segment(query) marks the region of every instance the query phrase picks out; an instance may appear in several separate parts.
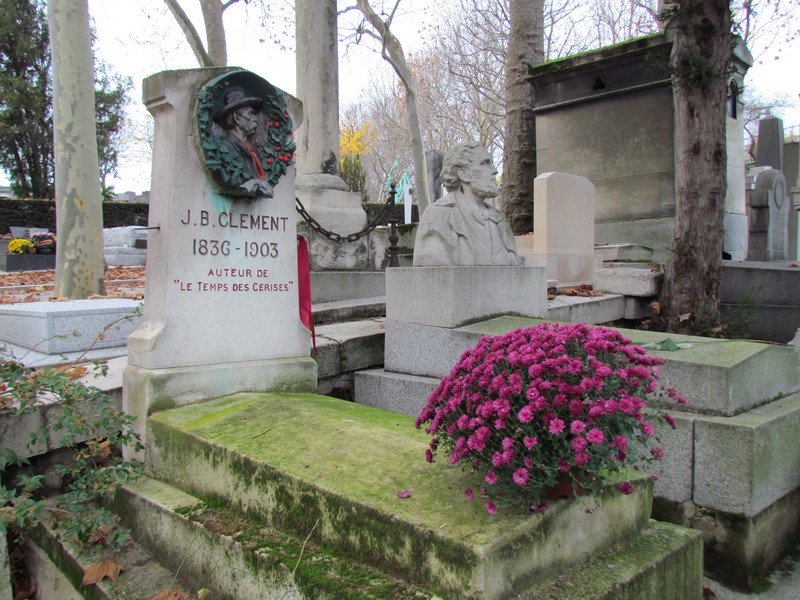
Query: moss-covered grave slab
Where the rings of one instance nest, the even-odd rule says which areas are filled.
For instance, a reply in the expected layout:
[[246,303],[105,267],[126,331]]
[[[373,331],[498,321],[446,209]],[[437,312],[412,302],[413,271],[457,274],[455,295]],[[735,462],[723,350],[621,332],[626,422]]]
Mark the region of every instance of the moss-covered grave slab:
[[[684,410],[705,414],[732,416],[754,408],[778,396],[800,390],[800,353],[793,347],[739,340],[729,340],[616,328],[612,327],[637,345],[648,346],[670,340],[681,347],[674,351],[648,349],[648,353],[664,359],[665,363],[661,368],[661,384],[673,387],[689,401]],[[519,328],[533,327],[546,322],[542,320],[507,316],[491,319],[460,328],[459,332],[475,334],[476,340],[485,335],[501,335]]]
[[430,464],[423,461],[428,436],[414,429],[412,418],[327,397],[310,394],[239,394],[225,398],[157,413],[148,419],[149,458],[154,476],[194,494],[223,501],[274,526],[306,535],[312,531],[329,550],[379,567],[451,597],[503,598],[559,573],[640,530],[649,520],[652,485],[647,476],[632,474],[637,492],[625,497],[612,486],[593,500],[555,501],[543,515],[530,515],[516,507],[497,502],[498,515],[489,517],[482,503],[465,499],[464,488],[480,488],[479,478],[442,462]]

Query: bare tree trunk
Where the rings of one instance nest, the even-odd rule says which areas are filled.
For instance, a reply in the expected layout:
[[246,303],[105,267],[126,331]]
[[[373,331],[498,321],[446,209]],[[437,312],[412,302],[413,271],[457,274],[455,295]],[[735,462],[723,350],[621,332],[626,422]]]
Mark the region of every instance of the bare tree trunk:
[[218,0],[200,0],[201,8],[205,26],[206,34],[208,56],[212,66],[227,66],[227,61],[226,36],[223,21],[223,13],[228,3],[223,4]]
[[357,0],[357,6],[369,23],[378,33],[382,42],[382,57],[389,62],[404,85],[406,92],[406,111],[410,132],[415,184],[414,189],[420,217],[429,204],[428,183],[423,138],[417,105],[416,87],[413,74],[407,63],[402,46],[385,22],[379,17],[369,5],[367,0]]
[[528,65],[541,63],[543,59],[543,0],[510,0],[509,6],[510,18],[510,27],[506,68],[506,132],[504,138],[504,154],[502,184],[502,211],[516,236],[533,231],[533,181],[536,176],[536,150],[533,88],[528,81]]
[[48,0],[48,22],[51,45],[53,72],[53,110],[57,227],[57,255],[55,289],[56,295],[76,299],[85,298],[92,294],[104,292],[104,271],[102,225],[102,207],[96,133],[93,71],[87,0]]
[[724,201],[726,192],[726,122],[725,103],[728,68],[733,48],[730,5],[728,0],[683,0],[674,8],[668,28],[674,28],[674,39],[671,58],[676,140],[676,170],[675,174],[676,202],[675,230],[671,257],[667,266],[661,300],[665,324],[670,331],[692,333],[707,333],[719,324],[719,294],[723,236]]

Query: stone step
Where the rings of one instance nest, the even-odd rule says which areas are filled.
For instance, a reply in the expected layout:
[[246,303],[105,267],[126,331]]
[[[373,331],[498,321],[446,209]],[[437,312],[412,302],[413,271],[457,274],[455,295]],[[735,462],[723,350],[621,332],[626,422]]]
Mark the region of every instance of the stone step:
[[318,371],[318,393],[327,394],[336,389],[353,391],[353,375],[356,370],[372,368],[383,364],[384,356],[385,320],[382,316],[364,320],[327,323],[316,327],[316,354],[313,356],[317,363]]
[[558,295],[553,299],[548,301],[548,320],[572,323],[598,324],[611,322],[626,318],[626,297],[619,295],[607,294],[603,296],[587,297]]
[[[732,416],[749,410],[781,395],[790,394],[800,390],[800,351],[792,347],[739,340],[727,340],[616,328],[634,343],[654,347],[668,339],[682,346],[676,351],[649,349],[649,353],[664,359],[665,363],[660,369],[662,385],[673,387],[689,401],[685,411],[724,416]],[[446,376],[465,350],[473,348],[483,335],[501,335],[518,328],[532,327],[545,322],[539,319],[506,316],[452,329],[386,320],[385,367],[387,371],[427,377],[440,378]]]
[[281,531],[252,516],[233,510],[219,499],[207,502],[158,480],[144,478],[121,489],[114,499],[114,509],[139,542],[172,569],[178,570],[192,581],[219,591],[226,598],[241,600],[269,598],[281,599],[354,598],[431,598],[431,594],[394,576],[331,553],[317,542],[318,532],[314,526],[304,536]]
[[[166,589],[195,595],[204,587],[212,598],[219,598],[215,589],[208,585],[198,585],[197,580],[186,577],[179,564],[166,568],[149,552],[132,538],[128,539],[119,553],[106,548],[99,551],[95,548],[87,550],[54,529],[47,521],[34,530],[25,544],[25,565],[36,582],[36,599],[41,600],[77,600],[83,598],[95,600],[117,600],[121,598],[153,598]],[[86,570],[105,561],[112,561],[122,565],[123,569],[115,581],[104,579],[95,584],[83,586],[81,580]]]
[[617,244],[610,244],[596,245],[594,248],[595,255],[599,256],[602,260],[607,262],[620,261],[633,261],[638,262],[651,260],[653,256],[653,251],[651,248],[635,244],[627,243],[619,243]]
[[148,418],[148,449],[153,476],[202,498],[220,498],[231,507],[303,538],[315,529],[315,539],[332,553],[339,553],[402,575],[406,580],[450,597],[500,598],[558,574],[647,526],[650,509],[650,479],[636,473],[637,492],[626,497],[611,489],[593,500],[596,505],[592,513],[583,502],[554,501],[543,515],[522,514],[507,504],[498,503],[498,516],[490,517],[480,502],[467,502],[462,490],[480,485],[473,476],[440,461],[430,464],[423,461],[428,436],[414,429],[411,418],[317,395],[239,394],[230,397],[157,413]]
[[384,271],[314,271],[310,272],[312,300],[313,304],[335,301],[377,297],[384,296],[386,292]]
[[573,599],[602,600],[699,600],[704,597],[702,581],[702,540],[699,532],[652,521],[649,525],[636,535],[614,545],[603,553],[581,563],[550,580],[531,586],[517,597],[528,600]]
[[386,301],[384,296],[314,303],[312,309],[315,326],[334,322],[359,320],[385,316],[385,307]]
[[[319,546],[314,528],[305,538],[287,534],[249,515],[241,514],[217,502],[206,502],[160,481],[146,478],[119,491],[113,506],[143,546],[197,585],[217,590],[229,598],[249,600],[253,598],[439,598],[424,589],[370,567],[338,556]],[[621,597],[684,600],[698,596],[702,564],[700,534],[672,525],[650,521],[640,532],[608,548],[600,558],[593,558],[523,592],[520,596],[527,598],[550,598],[554,592],[569,592],[583,599]],[[175,553],[175,547],[192,549],[190,553]],[[676,572],[682,575],[677,583],[672,579]]]

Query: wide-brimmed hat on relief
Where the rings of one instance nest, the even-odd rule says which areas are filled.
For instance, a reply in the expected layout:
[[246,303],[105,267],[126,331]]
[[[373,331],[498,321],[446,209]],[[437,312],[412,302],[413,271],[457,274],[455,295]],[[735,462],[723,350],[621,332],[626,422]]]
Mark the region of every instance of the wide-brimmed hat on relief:
[[247,106],[251,106],[260,110],[264,103],[264,99],[252,96],[247,96],[244,90],[238,87],[233,87],[225,92],[224,99],[224,105],[214,113],[213,120],[219,123],[229,114],[239,109]]

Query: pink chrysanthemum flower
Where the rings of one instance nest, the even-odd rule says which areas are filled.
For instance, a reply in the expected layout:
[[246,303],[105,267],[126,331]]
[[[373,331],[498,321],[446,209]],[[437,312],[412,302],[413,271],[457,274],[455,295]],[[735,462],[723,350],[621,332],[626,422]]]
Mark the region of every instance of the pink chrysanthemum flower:
[[521,487],[526,486],[528,482],[530,474],[527,469],[523,468],[518,468],[513,474],[512,478],[515,484]]
[[600,445],[604,443],[605,439],[605,434],[599,429],[595,428],[590,430],[586,435],[586,438],[589,443],[593,445]]

